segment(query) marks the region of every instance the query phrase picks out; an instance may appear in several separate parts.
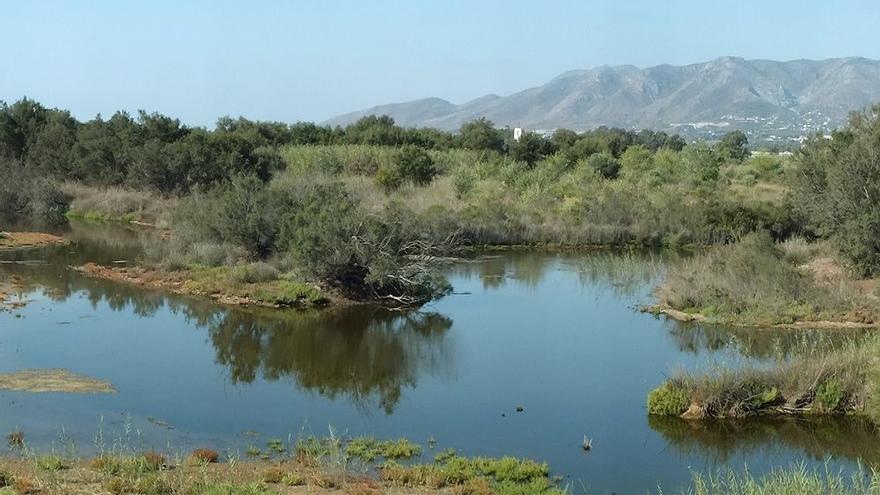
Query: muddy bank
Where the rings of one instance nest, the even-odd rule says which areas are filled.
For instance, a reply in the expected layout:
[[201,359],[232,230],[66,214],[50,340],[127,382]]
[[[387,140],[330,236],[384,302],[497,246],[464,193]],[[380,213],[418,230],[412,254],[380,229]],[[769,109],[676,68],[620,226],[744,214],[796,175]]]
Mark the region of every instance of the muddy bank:
[[0,232],[0,250],[22,249],[44,247],[68,244],[67,240],[61,237],[45,233],[31,232]]
[[328,295],[317,288],[308,284],[279,279],[264,282],[244,283],[231,282],[227,267],[190,269],[174,271],[141,267],[109,267],[91,263],[72,268],[85,276],[151,289],[167,291],[176,294],[208,298],[220,304],[242,306],[256,306],[272,308],[304,308],[346,303],[343,299]]

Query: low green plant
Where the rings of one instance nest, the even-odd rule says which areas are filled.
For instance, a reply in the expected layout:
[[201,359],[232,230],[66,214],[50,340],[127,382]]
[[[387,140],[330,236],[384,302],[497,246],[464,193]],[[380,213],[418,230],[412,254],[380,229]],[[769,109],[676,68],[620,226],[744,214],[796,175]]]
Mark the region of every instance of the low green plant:
[[33,460],[38,469],[46,471],[59,471],[67,468],[67,464],[63,458],[55,454],[39,455]]
[[817,405],[820,412],[834,412],[840,410],[844,403],[845,397],[845,392],[840,381],[833,377],[829,377],[817,386],[814,402]]
[[679,380],[668,380],[649,392],[647,402],[648,412],[653,415],[670,416],[678,416],[685,412],[689,406],[691,401],[689,393],[685,387],[683,382]]
[[356,437],[346,444],[345,450],[346,456],[359,458],[366,461],[373,461],[377,458],[382,457],[386,459],[392,459],[411,458],[420,455],[421,451],[421,446],[402,438],[395,441],[380,441],[371,437]]

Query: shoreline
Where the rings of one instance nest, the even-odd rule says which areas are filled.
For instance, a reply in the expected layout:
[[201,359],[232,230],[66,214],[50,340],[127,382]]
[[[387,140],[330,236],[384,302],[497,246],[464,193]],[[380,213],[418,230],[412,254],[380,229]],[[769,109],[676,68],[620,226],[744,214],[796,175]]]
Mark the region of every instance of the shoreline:
[[676,321],[686,323],[703,323],[754,329],[758,330],[765,329],[815,329],[820,330],[825,329],[829,330],[842,329],[880,329],[880,323],[871,323],[843,320],[800,320],[789,323],[764,324],[741,322],[734,319],[715,319],[700,313],[692,313],[675,309],[663,303],[641,307],[641,312],[655,315],[661,315]]

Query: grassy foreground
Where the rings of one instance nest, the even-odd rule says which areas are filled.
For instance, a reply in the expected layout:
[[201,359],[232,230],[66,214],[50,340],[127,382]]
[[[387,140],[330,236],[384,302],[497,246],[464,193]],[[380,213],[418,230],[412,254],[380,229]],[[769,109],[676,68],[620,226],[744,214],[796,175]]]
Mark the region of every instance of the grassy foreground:
[[399,463],[400,459],[412,459],[421,455],[421,447],[406,440],[384,441],[363,437],[342,441],[337,438],[320,439],[309,437],[290,445],[279,439],[268,441],[264,449],[253,446],[248,449],[249,460],[239,460],[208,449],[198,449],[184,457],[172,459],[155,452],[127,455],[104,454],[91,459],[28,454],[22,433],[13,433],[9,438],[11,449],[19,454],[0,458],[0,494],[65,494],[223,495],[309,494],[331,492],[362,495],[385,493],[438,493],[488,495],[516,495],[520,494],[557,495],[564,493],[549,476],[549,466],[534,461],[509,457],[497,458],[466,458],[450,450],[441,452],[427,463]]

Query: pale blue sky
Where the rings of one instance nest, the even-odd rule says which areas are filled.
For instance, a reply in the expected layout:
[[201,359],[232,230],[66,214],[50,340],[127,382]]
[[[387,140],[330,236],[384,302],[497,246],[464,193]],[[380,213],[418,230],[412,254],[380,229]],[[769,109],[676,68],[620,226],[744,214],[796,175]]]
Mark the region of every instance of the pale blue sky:
[[880,0],[747,0],[475,1],[208,1],[154,0],[142,2],[114,1],[47,1],[1,0],[0,42],[4,65],[0,78],[0,100],[12,101],[26,94],[50,106],[70,108],[81,119],[118,109],[160,111],[192,124],[211,126],[220,115],[287,121],[327,119],[337,114],[378,104],[436,95],[458,103],[489,93],[507,94],[542,83],[566,70],[604,65],[633,64],[642,67],[664,63],[685,64],[727,55],[781,60],[849,56],[880,57]]

